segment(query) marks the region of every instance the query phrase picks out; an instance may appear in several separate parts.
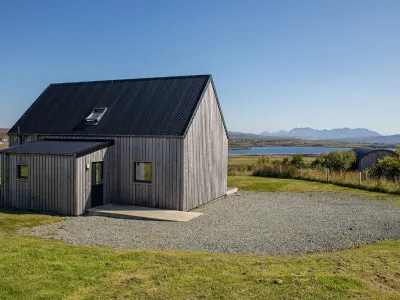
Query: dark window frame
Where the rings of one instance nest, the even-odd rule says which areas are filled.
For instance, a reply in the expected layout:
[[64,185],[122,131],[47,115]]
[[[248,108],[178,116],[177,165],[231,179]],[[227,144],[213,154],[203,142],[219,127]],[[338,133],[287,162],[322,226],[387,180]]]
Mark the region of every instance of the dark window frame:
[[[28,164],[24,163],[20,163],[18,164],[17,165],[17,179],[20,180],[28,180],[29,174],[29,169]],[[27,169],[27,174],[26,176],[22,176],[21,173],[21,167],[26,167]]]
[[[148,161],[135,161],[133,162],[134,166],[134,183],[148,184],[152,184],[153,174],[152,166],[153,168],[152,162]],[[150,181],[146,180],[137,179],[137,164],[150,164],[150,168],[151,172],[150,175]],[[145,173],[144,176],[145,178]],[[144,167],[145,169],[145,166]]]

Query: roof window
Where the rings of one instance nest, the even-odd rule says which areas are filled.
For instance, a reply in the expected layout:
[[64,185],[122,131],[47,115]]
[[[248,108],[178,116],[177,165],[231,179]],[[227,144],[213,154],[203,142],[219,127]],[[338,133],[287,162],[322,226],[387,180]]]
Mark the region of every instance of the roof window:
[[86,119],[87,124],[90,124],[95,125],[100,121],[107,109],[108,108],[94,108],[93,110]]

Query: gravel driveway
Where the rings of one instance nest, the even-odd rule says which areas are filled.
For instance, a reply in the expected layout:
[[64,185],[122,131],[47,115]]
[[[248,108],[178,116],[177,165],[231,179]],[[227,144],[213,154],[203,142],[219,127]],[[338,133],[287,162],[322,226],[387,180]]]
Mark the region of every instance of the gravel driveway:
[[187,223],[121,219],[102,217],[72,217],[61,223],[41,226],[28,231],[30,235],[57,239],[76,244],[98,245],[128,249],[137,248],[174,249],[229,253],[286,254],[330,251],[348,248],[356,245],[374,242],[383,239],[400,238],[400,208],[391,201],[338,193],[266,193],[241,191],[236,194],[221,198],[195,210],[203,212],[202,216]]

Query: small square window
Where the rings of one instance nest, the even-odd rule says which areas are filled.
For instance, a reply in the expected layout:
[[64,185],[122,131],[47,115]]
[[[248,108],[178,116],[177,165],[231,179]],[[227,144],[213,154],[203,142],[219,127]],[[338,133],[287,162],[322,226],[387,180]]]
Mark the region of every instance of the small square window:
[[17,173],[18,179],[27,179],[28,177],[28,166],[26,165],[18,165],[17,168]]
[[151,183],[152,181],[152,164],[149,162],[135,162],[134,165],[134,182]]

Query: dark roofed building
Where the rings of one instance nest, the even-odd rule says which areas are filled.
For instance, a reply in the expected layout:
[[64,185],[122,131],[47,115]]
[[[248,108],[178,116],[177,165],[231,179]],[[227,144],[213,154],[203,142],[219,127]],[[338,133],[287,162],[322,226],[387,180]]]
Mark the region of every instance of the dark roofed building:
[[357,148],[351,149],[355,152],[357,161],[357,167],[360,171],[371,168],[374,165],[378,162],[378,160],[383,158],[387,156],[396,157],[398,157],[398,154],[394,151],[386,149],[382,149],[365,147],[363,148]]
[[228,135],[211,75],[135,79],[51,84],[46,89],[8,132],[10,148],[0,152],[1,165],[0,206],[12,207],[74,215],[80,215],[93,206],[112,203],[181,210],[186,211],[226,194]]

